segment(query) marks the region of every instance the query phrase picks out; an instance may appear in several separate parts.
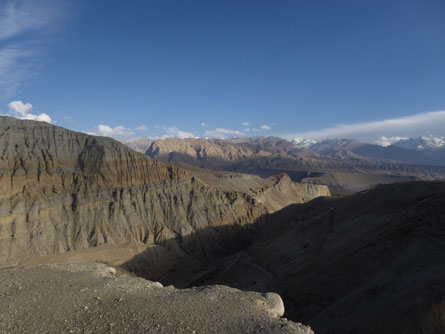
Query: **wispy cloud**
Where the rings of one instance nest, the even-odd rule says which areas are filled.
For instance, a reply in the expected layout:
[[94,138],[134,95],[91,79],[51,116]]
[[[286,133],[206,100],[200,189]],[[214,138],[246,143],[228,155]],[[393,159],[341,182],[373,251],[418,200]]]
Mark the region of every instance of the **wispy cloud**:
[[134,129],[141,131],[147,131],[148,129],[148,127],[144,125],[139,125],[141,126],[138,126]]
[[46,1],[24,1],[12,0],[4,3],[4,4],[0,9],[0,14],[2,19],[0,22],[0,40],[8,39],[26,32],[41,29],[50,24],[53,19],[52,15],[44,15],[45,10],[51,10],[54,2]]
[[48,114],[44,113],[37,114],[31,113],[33,106],[29,103],[24,103],[21,101],[13,101],[9,103],[8,102],[9,112],[3,115],[14,117],[21,119],[30,120],[41,121],[49,123],[53,123],[52,119]]
[[200,123],[201,126],[205,127],[209,126],[204,122]]
[[4,98],[8,98],[14,95],[19,88],[32,77],[38,73],[41,67],[40,59],[47,35],[44,35],[52,30],[64,12],[64,7],[65,1],[45,0],[40,1],[26,0],[11,0],[0,3],[0,96]]
[[96,127],[92,130],[87,132],[88,134],[93,135],[101,136],[118,137],[127,137],[131,136],[135,134],[130,128],[127,128],[121,125],[119,126],[113,127],[109,127],[111,126],[101,124]]
[[245,134],[239,131],[230,129],[220,128],[215,128],[217,129],[205,131],[204,136],[205,134],[205,137],[213,138],[217,138],[222,139],[232,136],[241,136],[245,135]]
[[441,136],[445,135],[445,111],[434,111],[432,112],[426,112],[404,117],[395,118],[376,121],[351,124],[340,124],[322,130],[283,135],[283,137],[290,139],[297,137],[301,137],[319,141],[330,138],[345,138],[356,139],[371,142],[376,142],[380,137],[384,136],[388,138],[393,137],[414,137],[432,134],[437,136]]
[[242,123],[243,126],[248,126],[246,127],[250,126],[250,122],[248,121]]

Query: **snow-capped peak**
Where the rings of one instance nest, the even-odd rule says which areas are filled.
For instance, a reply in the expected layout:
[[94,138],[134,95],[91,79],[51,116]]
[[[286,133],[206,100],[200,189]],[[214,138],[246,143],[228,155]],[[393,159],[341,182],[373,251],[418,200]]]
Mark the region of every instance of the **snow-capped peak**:
[[309,139],[301,138],[302,137],[297,137],[293,139],[292,142],[297,148],[308,148],[314,144],[318,143],[317,142],[313,140]]
[[420,151],[429,150],[427,151],[432,151],[441,149],[445,149],[445,137],[436,137],[429,135],[431,136],[421,136],[417,138],[411,138],[397,141],[393,143],[393,145],[409,149]]
[[409,137],[392,136],[390,137],[383,136],[381,137],[375,141],[375,143],[381,146],[385,146],[384,147],[392,145],[397,142],[398,142],[410,139]]

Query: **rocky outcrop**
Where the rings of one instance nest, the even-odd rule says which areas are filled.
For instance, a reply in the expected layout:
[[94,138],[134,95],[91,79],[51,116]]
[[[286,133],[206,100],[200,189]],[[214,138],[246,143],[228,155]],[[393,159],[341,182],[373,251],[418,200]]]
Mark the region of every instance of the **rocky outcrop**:
[[249,196],[267,208],[269,214],[291,204],[307,202],[317,197],[331,195],[329,188],[325,185],[317,185],[306,183],[293,182],[289,176],[285,173],[279,173],[267,178],[263,178],[253,174],[245,174],[236,172],[218,171],[197,168],[187,164],[174,164],[178,166],[207,183],[214,186],[219,189],[224,191],[228,194],[233,193],[242,193]]
[[273,293],[262,294],[253,292],[245,292],[223,286],[217,286],[178,290],[172,287],[164,287],[159,283],[128,276],[112,268],[100,263],[78,263],[40,266],[17,270],[0,270],[0,333],[198,333],[231,333],[235,334],[246,333],[314,334],[309,328],[299,324],[279,318],[284,311],[280,297]]
[[[42,122],[22,121],[7,117],[0,117],[0,267],[11,266],[36,256],[88,248],[104,244],[117,244],[131,242],[149,245],[169,243],[169,248],[181,252],[177,241],[200,229],[222,226],[232,226],[235,233],[242,224],[252,223],[268,211],[267,207],[245,192],[239,191],[230,192],[204,181],[181,168],[155,161],[134,151],[110,138],[96,137],[74,132]],[[200,240],[201,250],[218,243],[222,237],[215,228],[206,240]]]
[[[331,195],[328,187],[324,185],[317,185],[306,183],[294,183],[287,174],[279,174],[269,178],[274,182],[271,186],[262,188],[255,193],[255,199],[266,207],[270,213],[274,212],[285,206],[295,203],[304,203],[318,197]],[[283,205],[284,202],[287,205]]]

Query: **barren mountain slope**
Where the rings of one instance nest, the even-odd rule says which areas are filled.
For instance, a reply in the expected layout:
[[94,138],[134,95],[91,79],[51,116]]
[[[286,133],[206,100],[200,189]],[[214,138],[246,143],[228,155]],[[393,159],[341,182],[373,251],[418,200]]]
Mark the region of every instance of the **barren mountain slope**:
[[[232,232],[236,232],[242,224],[251,223],[269,210],[261,202],[261,197],[267,189],[260,190],[258,199],[244,192],[227,190],[205,182],[177,167],[152,160],[109,138],[91,136],[74,132],[42,122],[22,121],[7,117],[0,117],[0,267],[12,266],[22,261],[41,255],[77,250],[104,244],[139,243],[150,245],[167,243],[169,248],[181,253],[177,240],[203,228],[222,226],[232,226]],[[219,244],[224,237],[215,229],[202,240],[193,240],[201,244],[200,251]],[[326,195],[326,188],[320,187],[322,194]],[[290,194],[297,203],[298,196]]]
[[196,139],[192,138],[186,139],[168,138],[154,141],[150,146],[146,152],[148,156],[159,161],[188,163],[197,167],[217,170],[226,169],[232,163],[252,158],[255,155],[270,155],[270,153],[265,151],[256,151],[254,147],[250,145],[237,145],[224,140],[214,139]]
[[[316,199],[308,203],[293,205],[268,216],[265,223],[255,235],[250,247],[234,255],[224,258],[199,279],[194,280],[202,284],[224,284],[243,289],[261,291],[275,291],[284,298],[287,317],[308,323],[318,333],[441,333],[445,328],[445,322],[441,316],[445,299],[445,252],[445,182],[410,182],[379,186],[368,191],[345,197]],[[436,325],[437,331],[427,331]]]

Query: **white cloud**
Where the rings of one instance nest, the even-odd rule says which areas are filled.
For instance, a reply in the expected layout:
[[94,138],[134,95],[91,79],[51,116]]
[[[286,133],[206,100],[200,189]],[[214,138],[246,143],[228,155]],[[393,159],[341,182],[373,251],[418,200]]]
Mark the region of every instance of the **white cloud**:
[[165,128],[165,136],[164,134],[163,138],[168,138],[172,137],[184,139],[185,138],[195,138],[195,136],[193,133],[187,132],[181,130],[176,127],[167,127],[169,128]]
[[250,126],[250,122],[248,121],[244,122],[241,124],[244,126]]
[[400,140],[404,140],[408,139],[408,137],[394,136],[389,137],[383,136],[382,136],[376,140],[375,141],[376,144],[383,146],[388,146]]
[[123,126],[117,126],[113,128],[107,125],[101,125],[103,124],[99,125],[91,131],[87,132],[87,133],[91,135],[104,136],[114,137],[117,136],[125,136],[123,137],[135,135],[134,134],[134,132],[130,131],[132,130]]
[[204,122],[200,123],[201,126],[205,127],[209,126]]
[[41,56],[43,53],[42,45],[45,45],[45,36],[54,28],[64,12],[64,6],[66,6],[66,1],[45,0],[40,1],[26,0],[12,0],[8,1],[3,1],[0,7],[0,96],[7,98],[13,96],[18,89],[25,83],[26,83],[40,71],[41,65]]
[[9,103],[8,102],[9,112],[5,115],[27,120],[41,121],[49,123],[53,123],[51,118],[47,113],[34,114],[30,112],[33,107],[30,103],[24,103],[21,101],[13,101]]
[[246,135],[240,131],[222,128],[217,128],[213,130],[209,130],[204,133],[205,137],[216,138],[223,139],[229,136],[241,136]]
[[139,125],[141,126],[137,126],[136,129],[137,130],[143,131],[147,131],[148,129],[149,128],[144,125]]
[[297,137],[307,138],[319,141],[330,138],[345,138],[356,139],[369,142],[374,142],[383,136],[388,138],[395,137],[416,137],[427,134],[432,134],[436,136],[441,136],[445,135],[445,111],[435,111],[433,112],[427,112],[404,117],[368,122],[357,123],[348,125],[344,124],[336,125],[332,127],[316,131],[312,131],[294,134],[283,135],[283,137],[291,139]]

